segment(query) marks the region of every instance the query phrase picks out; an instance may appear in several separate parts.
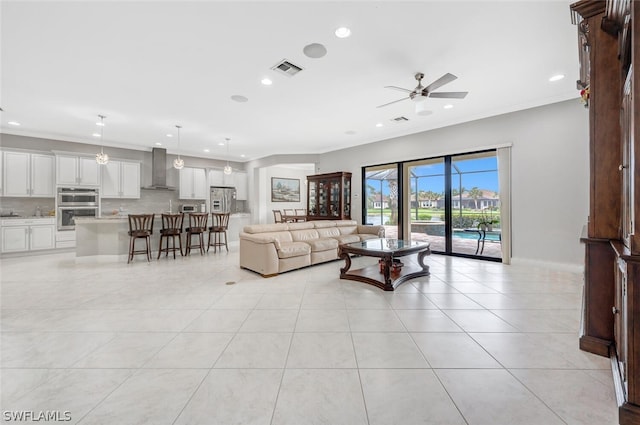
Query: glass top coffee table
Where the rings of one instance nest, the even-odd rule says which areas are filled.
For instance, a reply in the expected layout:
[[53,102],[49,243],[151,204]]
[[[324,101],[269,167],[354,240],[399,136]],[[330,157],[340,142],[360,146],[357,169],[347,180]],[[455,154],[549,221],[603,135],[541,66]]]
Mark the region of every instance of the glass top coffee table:
[[[429,242],[407,241],[395,239],[380,238],[339,245],[339,257],[345,260],[345,267],[340,269],[340,278],[358,281],[376,286],[387,291],[393,291],[398,285],[412,278],[429,275],[429,266],[424,264],[424,257],[431,254]],[[350,254],[380,258],[378,264],[350,271],[351,263]],[[417,254],[417,262],[412,258],[405,258],[402,263],[399,258],[406,257],[412,254]]]

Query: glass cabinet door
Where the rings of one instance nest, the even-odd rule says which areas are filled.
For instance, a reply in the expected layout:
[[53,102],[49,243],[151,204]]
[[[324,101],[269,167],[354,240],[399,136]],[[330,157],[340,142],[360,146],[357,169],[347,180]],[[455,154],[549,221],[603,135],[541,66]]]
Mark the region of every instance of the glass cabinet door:
[[327,202],[328,204],[329,190],[329,183],[325,180],[320,180],[318,190],[318,216],[328,216],[328,207]]
[[344,178],[343,185],[343,212],[344,218],[349,219],[351,211],[350,210],[350,206],[351,192],[350,183],[351,183],[349,178]]
[[308,180],[308,201],[307,210],[309,215],[316,215],[318,211],[317,188],[317,181],[313,180]]

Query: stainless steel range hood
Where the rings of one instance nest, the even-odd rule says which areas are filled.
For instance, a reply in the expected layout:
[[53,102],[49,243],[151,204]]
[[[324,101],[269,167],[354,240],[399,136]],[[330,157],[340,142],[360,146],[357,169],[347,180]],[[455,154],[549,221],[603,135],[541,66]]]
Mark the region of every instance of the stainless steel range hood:
[[142,187],[142,189],[151,190],[175,190],[175,187],[168,186],[166,182],[167,172],[166,149],[162,148],[152,148],[152,183],[150,186]]

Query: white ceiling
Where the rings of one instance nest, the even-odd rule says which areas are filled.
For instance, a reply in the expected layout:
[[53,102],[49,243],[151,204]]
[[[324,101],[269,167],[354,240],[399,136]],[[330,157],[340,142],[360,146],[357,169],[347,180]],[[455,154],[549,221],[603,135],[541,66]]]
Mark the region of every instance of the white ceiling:
[[[575,85],[578,75],[576,27],[570,24],[569,1],[434,1],[412,2],[382,1],[328,2],[112,1],[1,1],[1,80],[2,132],[78,142],[100,144],[95,136],[97,115],[106,115],[103,145],[148,150],[160,143],[174,154],[178,151],[175,127],[182,124],[180,154],[242,161],[278,154],[320,153],[578,97]],[[424,86],[449,71],[459,78],[437,91],[470,91],[465,100],[428,99],[428,108],[434,112],[424,117],[416,115],[410,99],[378,110],[375,106],[401,98],[404,93],[383,88],[392,85],[414,89],[416,71],[425,73]],[[269,69],[284,58],[304,68],[298,75],[288,78]],[[311,59],[303,54],[304,45],[321,42],[329,52],[321,59]],[[353,35],[345,40],[335,37],[334,29],[348,25]],[[548,77],[561,72],[567,78],[551,84]],[[230,99],[232,95],[246,96],[250,101],[241,104]],[[402,115],[410,120],[399,124],[389,120]],[[268,76],[274,84],[266,87],[259,81]],[[217,145],[230,137],[229,149]],[[9,120],[20,122],[20,126],[8,125]],[[449,102],[454,109],[442,109]]]

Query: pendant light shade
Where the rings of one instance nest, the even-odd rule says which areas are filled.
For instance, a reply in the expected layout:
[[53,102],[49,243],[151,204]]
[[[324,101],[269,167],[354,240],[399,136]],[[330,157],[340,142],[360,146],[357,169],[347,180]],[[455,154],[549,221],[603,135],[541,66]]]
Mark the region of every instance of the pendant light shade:
[[[232,168],[229,164],[228,158],[227,160],[227,163],[223,170],[224,174],[228,175],[232,174]],[[228,138],[226,138],[227,152],[227,157],[229,156],[229,143],[230,139]]]
[[100,126],[100,134],[101,150],[100,152],[96,154],[96,162],[101,165],[106,165],[109,161],[109,156],[103,152],[103,138],[104,122],[104,118],[106,118],[106,116],[102,115],[98,115],[100,119],[100,123],[97,124]]
[[183,168],[184,166],[184,160],[181,159],[179,151],[180,151],[180,131],[181,127],[180,125],[176,125],[176,127],[178,131],[178,158],[174,159],[173,163],[173,167],[179,170]]

